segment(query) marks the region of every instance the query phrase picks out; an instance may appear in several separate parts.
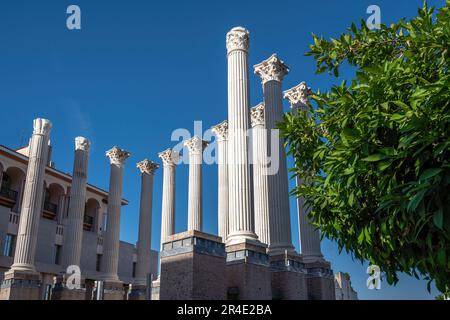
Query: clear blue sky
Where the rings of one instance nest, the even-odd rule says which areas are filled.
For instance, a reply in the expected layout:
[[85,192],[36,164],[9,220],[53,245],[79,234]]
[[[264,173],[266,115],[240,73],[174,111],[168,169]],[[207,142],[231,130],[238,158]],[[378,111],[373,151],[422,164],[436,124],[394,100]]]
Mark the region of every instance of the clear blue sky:
[[[74,136],[83,135],[92,140],[89,182],[103,188],[108,188],[109,164],[104,152],[116,144],[132,153],[125,170],[124,195],[131,203],[122,210],[121,239],[135,243],[137,237],[140,179],[136,163],[145,158],[159,161],[157,153],[176,144],[169,139],[175,128],[193,129],[194,120],[202,120],[205,129],[227,118],[227,94],[225,33],[234,26],[243,25],[251,31],[250,66],[276,53],[290,66],[290,74],[284,79],[284,90],[305,80],[313,89],[325,90],[339,81],[326,75],[314,76],[315,64],[312,58],[303,55],[311,41],[311,32],[328,37],[337,36],[351,24],[367,18],[366,9],[371,3],[380,6],[382,22],[386,24],[415,15],[422,0],[328,0],[304,1],[300,0],[256,1],[231,0],[223,1],[156,1],[120,0],[108,1],[66,0],[42,1],[5,0],[0,2],[0,144],[15,148],[27,141],[32,129],[32,119],[38,117],[50,118],[54,124],[51,138],[54,149],[53,158],[58,168],[68,173],[72,170]],[[348,271],[361,299],[433,298],[437,293],[427,294],[426,283],[403,275],[397,287],[388,287],[384,281],[379,292],[366,289],[366,266],[354,261],[346,254],[339,255],[335,244],[325,240],[323,244],[324,255],[332,262],[335,271]],[[206,232],[217,233],[217,166],[204,166],[204,224]],[[185,231],[187,223],[187,200],[188,166],[180,165],[177,172],[177,205],[176,232]],[[159,249],[162,176],[161,168],[155,176],[153,231],[153,249]],[[66,27],[66,8],[72,4],[80,5],[82,15],[82,31],[69,31]],[[251,75],[251,101],[254,106],[262,99],[260,79]],[[295,202],[291,199],[292,230],[294,243],[298,249],[298,228]],[[428,1],[439,8],[445,0]]]

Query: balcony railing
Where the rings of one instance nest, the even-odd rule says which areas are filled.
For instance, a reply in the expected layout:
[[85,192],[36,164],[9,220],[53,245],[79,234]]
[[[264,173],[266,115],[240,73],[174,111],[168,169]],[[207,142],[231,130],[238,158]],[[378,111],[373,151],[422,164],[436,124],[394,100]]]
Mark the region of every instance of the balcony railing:
[[57,207],[59,207],[55,204],[49,202],[45,202],[44,205],[44,210],[54,214],[58,213],[57,212]]
[[46,201],[45,203],[44,201],[43,212],[43,217],[47,218],[48,219],[54,220],[55,216],[56,218],[58,206],[57,205]]
[[15,202],[16,202],[18,196],[18,192],[8,188],[4,186],[3,185],[0,189],[0,196],[6,198]]
[[84,215],[83,222],[83,229],[87,231],[92,231],[92,228],[94,224],[94,217],[88,215]]

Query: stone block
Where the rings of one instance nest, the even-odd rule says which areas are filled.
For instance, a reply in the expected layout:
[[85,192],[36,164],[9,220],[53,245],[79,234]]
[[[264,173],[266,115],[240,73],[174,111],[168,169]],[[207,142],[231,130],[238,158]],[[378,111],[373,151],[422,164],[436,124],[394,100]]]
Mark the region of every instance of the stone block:
[[196,231],[190,231],[170,236],[163,245],[163,250],[161,253],[161,271],[159,296],[160,300],[223,300],[226,298],[225,275],[225,268],[226,262],[224,245],[219,237]]

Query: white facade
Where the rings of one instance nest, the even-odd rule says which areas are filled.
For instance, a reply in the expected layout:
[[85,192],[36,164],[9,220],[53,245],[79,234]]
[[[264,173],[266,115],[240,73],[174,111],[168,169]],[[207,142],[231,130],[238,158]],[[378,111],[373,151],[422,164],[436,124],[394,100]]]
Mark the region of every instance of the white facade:
[[[36,270],[40,273],[42,282],[41,291],[42,299],[49,285],[53,285],[54,277],[62,271],[62,256],[64,241],[64,233],[67,223],[68,208],[72,180],[71,176],[56,169],[50,159],[51,149],[49,147],[49,154],[44,177],[44,191],[42,208],[37,235],[36,249],[34,261]],[[23,198],[23,190],[28,164],[28,146],[15,151],[0,144],[0,281],[4,279],[4,274],[13,264]],[[87,183],[86,192],[86,202],[83,223],[83,227],[80,268],[88,291],[95,280],[101,280],[103,274],[99,271],[102,263],[105,219],[107,208],[108,192]],[[134,282],[134,271],[137,260],[137,252],[135,244],[119,241],[119,250],[118,273],[120,280],[126,285]],[[158,264],[158,253],[152,249],[149,259],[150,268],[148,272],[156,276]],[[120,204],[127,205],[128,201],[123,199]]]

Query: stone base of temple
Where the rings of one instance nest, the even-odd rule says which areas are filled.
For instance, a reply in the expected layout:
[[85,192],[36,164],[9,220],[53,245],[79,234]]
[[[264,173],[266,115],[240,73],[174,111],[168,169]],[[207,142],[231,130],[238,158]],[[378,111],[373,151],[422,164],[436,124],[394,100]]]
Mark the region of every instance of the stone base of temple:
[[151,296],[151,300],[160,300],[160,278],[157,279],[152,282]]
[[307,272],[302,261],[301,255],[288,253],[269,257],[270,263],[272,294],[272,300],[308,300],[307,285]]
[[11,270],[5,273],[3,281],[0,288],[0,300],[40,300],[40,289],[41,285],[40,274],[36,272],[30,272]]
[[86,294],[85,283],[84,279],[81,279],[80,284],[80,288],[76,289],[77,288],[71,289],[67,286],[67,278],[65,274],[63,274],[56,277],[55,284],[52,290],[51,300],[86,300]]
[[124,300],[125,293],[124,291],[123,282],[119,281],[105,281],[104,283],[103,300]]
[[225,274],[226,258],[224,245],[219,237],[196,231],[188,231],[182,233],[170,236],[163,245],[161,256],[161,266],[160,289],[159,296],[160,300],[226,300]]
[[308,299],[311,300],[335,300],[335,292],[334,275],[331,266],[330,262],[321,259],[321,260],[310,262],[305,262],[305,267],[307,270],[307,277]]
[[149,300],[147,296],[148,296],[147,290],[147,286],[145,285],[132,285],[130,292],[128,296],[128,300]]
[[227,298],[230,300],[268,300],[272,299],[271,284],[271,276],[269,259],[266,253],[266,245],[254,240],[245,240],[243,242],[226,246],[227,258],[226,270]]

